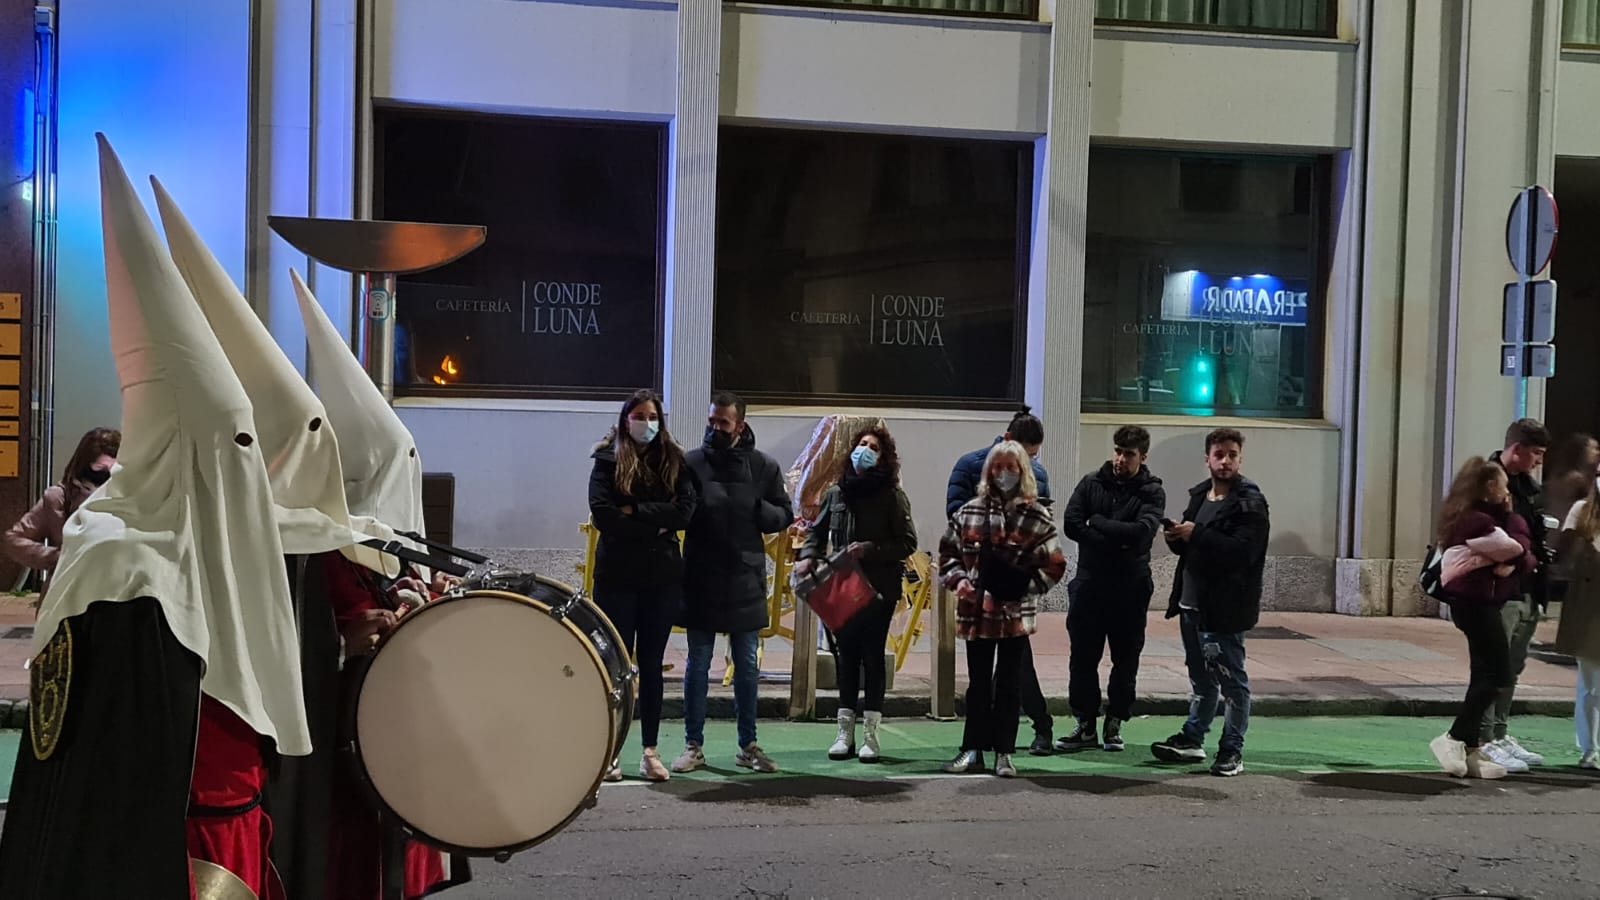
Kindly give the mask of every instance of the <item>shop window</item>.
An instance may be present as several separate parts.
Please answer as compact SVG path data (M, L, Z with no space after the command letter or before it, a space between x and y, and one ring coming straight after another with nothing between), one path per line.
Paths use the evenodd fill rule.
M663 281L664 125L573 121L390 109L379 111L377 217L393 220L487 225L486 245L448 266L399 279L396 303L396 394L405 395L537 396L606 399L621 397L641 387L660 386L659 324Z
M1320 416L1320 379L1325 296L1325 241L1328 230L1328 162L1324 159L1209 155L1097 147L1090 154L1083 389L1085 411L1264 416L1303 418Z
M1108 25L1143 25L1225 31L1333 36L1338 0L1096 0L1097 23Z
M1567 46L1600 49L1600 0L1564 0L1562 16L1562 43Z
M1032 144L724 126L719 147L714 383L758 401L784 403L847 402L926 407L1004 407L1021 398L1028 237L1033 171Z
M752 0L775 5L848 9L870 9L878 11L925 13L940 15L973 16L1038 20L1038 0Z

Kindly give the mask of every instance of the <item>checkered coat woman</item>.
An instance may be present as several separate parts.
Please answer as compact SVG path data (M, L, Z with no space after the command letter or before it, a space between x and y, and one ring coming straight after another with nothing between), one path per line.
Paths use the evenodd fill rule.
M993 640L1034 634L1039 597L1065 575L1065 561L1055 525L1048 509L1031 498L1006 499L990 494L974 498L957 511L941 543L941 577L946 588L958 592L957 617L958 637L963 640ZM1018 598L1004 599L1016 591L988 590L983 579L984 557L996 558L1029 575ZM959 586L969 579L976 589L965 597L959 597Z
M968 674L967 715L960 753L942 768L951 773L983 771L985 750L995 752L995 774L1005 778L1017 775L1011 759L1016 750L1022 665L1035 624L1038 597L1064 576L1065 560L1049 510L1039 503L1030 457L1020 443L1004 440L991 449L984 465L978 496L957 510L941 543L941 580L957 597L958 636L965 641Z

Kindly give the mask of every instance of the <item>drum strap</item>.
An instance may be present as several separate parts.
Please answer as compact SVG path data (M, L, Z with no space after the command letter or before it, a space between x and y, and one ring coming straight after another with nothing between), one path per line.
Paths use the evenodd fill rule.
M227 818L239 816L249 813L261 805L263 797L258 793L248 802L231 806L211 806L191 803L188 808L188 818Z

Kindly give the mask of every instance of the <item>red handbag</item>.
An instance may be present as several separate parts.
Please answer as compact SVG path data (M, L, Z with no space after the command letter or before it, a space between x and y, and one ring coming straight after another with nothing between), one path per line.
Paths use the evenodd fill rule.
M819 560L807 575L795 575L793 584L796 596L809 605L828 629L836 633L876 599L878 595L861 568L856 557L847 551L841 551L828 560Z

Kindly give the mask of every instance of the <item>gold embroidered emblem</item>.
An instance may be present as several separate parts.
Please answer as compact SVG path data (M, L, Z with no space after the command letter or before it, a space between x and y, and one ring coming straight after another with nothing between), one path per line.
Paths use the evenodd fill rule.
M72 637L69 623L63 620L51 640L32 662L30 676L30 707L29 711L32 748L37 761L45 761L52 755L60 739L67 711L72 668Z

